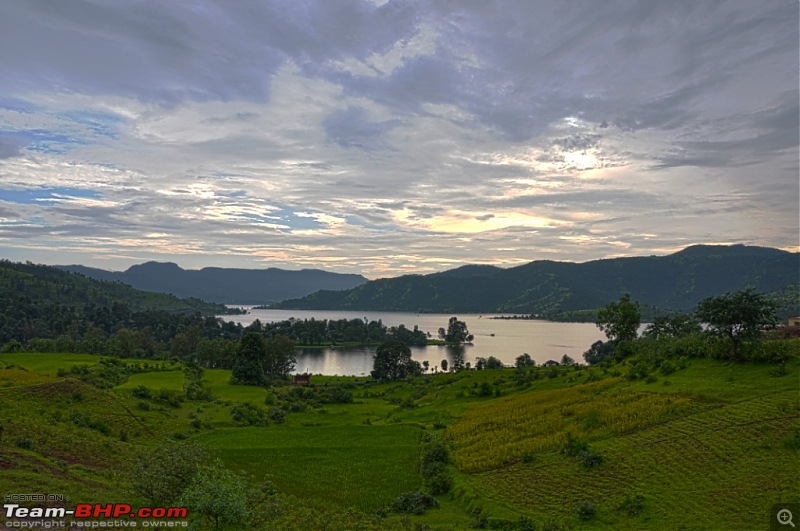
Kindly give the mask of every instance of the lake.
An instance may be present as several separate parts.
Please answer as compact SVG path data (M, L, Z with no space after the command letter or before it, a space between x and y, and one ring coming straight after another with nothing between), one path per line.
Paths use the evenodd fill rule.
M482 315L458 314L458 318L466 323L469 330L474 336L473 344L465 346L464 359L474 366L476 358L494 356L507 365L513 365L517 357L526 352L539 364L551 360L560 360L565 354L579 362L583 362L582 354L597 340L605 340L604 334L592 323L566 323L532 320L491 319L496 315ZM357 319L380 320L388 327L403 324L411 330L415 325L437 339L439 327L446 328L451 314L422 314L395 312L310 311L296 310L263 310L249 309L249 314L234 316L220 316L247 326L257 319L264 323L287 320L291 318L320 320ZM374 347L349 349L298 349L296 372L329 375L368 375L372 369ZM413 358L421 363L427 360L431 367L439 366L444 358L451 364L453 360L451 349L443 346L411 347Z

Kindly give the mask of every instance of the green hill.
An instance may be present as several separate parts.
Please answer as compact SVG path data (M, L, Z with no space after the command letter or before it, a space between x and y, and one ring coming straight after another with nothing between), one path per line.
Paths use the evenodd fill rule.
M83 275L63 271L53 267L29 263L15 263L5 260L0 260L0 299L21 298L47 305L64 305L74 307L94 306L99 307L111 307L115 304L125 304L131 311L154 310L164 310L172 312L186 313L199 312L205 314L219 314L229 312L225 305L210 303L196 298L182 299L171 295L142 291L118 282L96 280Z
M508 269L485 266L469 266L430 275L411 275L371 281L346 291L320 291L300 299L284 301L272 307L290 309L359 310L459 313L509 313L532 314L554 319L576 319L591 318L591 312L626 293L650 310L690 312L704 298L749 287L768 293L776 292L785 305L780 311L781 317L800 313L800 300L786 293L796 294L799 282L800 254L774 249L736 245L732 246L693 246L671 255L600 260L583 263L539 261Z

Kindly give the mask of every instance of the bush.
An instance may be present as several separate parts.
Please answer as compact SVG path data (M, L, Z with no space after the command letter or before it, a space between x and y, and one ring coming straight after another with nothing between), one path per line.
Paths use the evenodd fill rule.
M629 495L620 505L617 510L624 512L630 516L635 516L640 513L643 508L644 497L640 495Z
M425 484L430 494L435 495L444 494L450 491L453 485L453 479L448 469L446 464L439 462L435 462L428 464L423 473Z
M578 456L588 451L588 444L585 440L575 437L571 433L567 433L567 437L565 443L560 447L560 454L572 457Z
M407 492L402 494L392 502L390 506L392 511L400 513L413 514L422 514L428 509L438 507L438 502L430 495L420 490L415 492Z
M150 389L143 385L139 385L131 390L131 394L134 398L145 399L152 399L152 394Z
M591 501L582 501L577 504L575 511L579 518L583 520L589 520L594 517L596 513L596 509L594 505Z
M203 448L195 444L182 444L170 442L157 448L151 448L141 451L134 461L134 466L130 473L130 482L134 492L153 505L162 506L176 502L180 497L202 465L208 461L208 457Z
M631 380L642 379L646 379L649 374L649 369L646 363L642 361L638 361L631 367L629 371L626 375L626 379Z
M515 528L519 531L536 531L537 527L535 523L532 519L528 517L523 515L519 519Z
M269 408L269 416L270 420L271 420L277 424L281 424L285 423L286 419L286 411L280 408L274 407Z
M250 426L269 426L268 414L267 411L256 406L249 402L245 402L240 404L236 404L231 407L231 415L234 421L240 424Z
M21 437L16 439L15 443L17 447L27 450L33 450L34 443L32 439L25 437Z
M429 463L438 462L446 464L449 463L449 452L445 444L440 439L433 439L423 447L421 458L421 462L424 469Z
M603 463L604 459L601 454L586 450L580 454L581 460L581 465L585 468L593 468L599 466Z

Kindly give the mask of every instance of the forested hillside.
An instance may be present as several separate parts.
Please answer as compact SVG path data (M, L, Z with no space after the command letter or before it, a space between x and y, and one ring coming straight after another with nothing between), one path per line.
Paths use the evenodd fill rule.
M539 261L508 269L484 266L468 266L431 275L412 275L372 281L350 290L338 292L320 291L304 298L275 304L274 308L474 313L502 312L537 315L552 319L592 320L596 309L626 292L650 311L692 311L698 302L704 298L749 287L765 293L774 293L783 304L778 313L783 317L800 312L797 294L800 255L776 249L738 246L693 246L671 255L600 260L583 263Z

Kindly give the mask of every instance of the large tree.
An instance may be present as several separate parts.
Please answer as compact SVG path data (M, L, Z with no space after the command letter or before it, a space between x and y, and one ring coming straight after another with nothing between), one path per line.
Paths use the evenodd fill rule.
M264 346L263 368L266 379L282 379L287 377L295 368L296 361L293 342L285 336L277 336L265 341Z
M440 339L451 345L462 345L465 343L471 343L474 338L474 336L468 332L466 322L458 320L456 316L449 318L448 329L440 328L439 332Z
M256 332L249 332L241 339L232 370L232 375L231 379L232 383L246 385L261 385L266 381L263 364L265 352L264 342L260 334Z
M613 301L599 311L596 323L597 327L601 329L611 341L617 342L622 341L630 341L636 339L638 329L641 319L639 304L631 301L630 294L625 293L618 301Z
M756 292L751 288L719 296L706 298L699 303L695 314L699 320L708 324L708 331L713 334L727 338L731 341L734 357L738 357L740 346L743 341L758 340L761 335L761 329L774 326L777 322L777 318L775 314L776 305L764 295Z
M392 340L381 343L377 348L374 356L373 369L371 373L372 377L377 380L389 380L387 381L402 379L410 375L418 375L422 373L422 368L419 362L411 359L411 352L409 348L405 343L395 340Z

